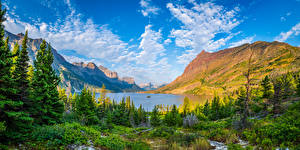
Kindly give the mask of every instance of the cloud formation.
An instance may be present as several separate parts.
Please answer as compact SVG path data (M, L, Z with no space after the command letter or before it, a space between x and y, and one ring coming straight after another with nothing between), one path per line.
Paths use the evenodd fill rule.
M277 38L276 36L274 40L282 42L286 41L289 37L294 36L298 36L300 33L300 23L297 24L290 29L289 31L285 32L281 32L279 36L278 34Z
M68 0L64 0L66 6L67 6L69 14L63 18L64 22L59 22L59 21L52 23L38 22L30 23L21 21L20 19L10 15L7 16L7 20L4 24L7 30L16 34L28 30L30 38L43 38L50 42L53 47L58 50L75 50L77 54L84 56L85 57L62 55L70 62L79 62L77 61L87 62L92 61L98 65L103 65L103 62L107 62L110 64L114 64L111 69L116 70L122 76L134 76L138 83L146 82L152 82L156 83L168 81L169 83L173 78L169 76L162 77L162 74L172 73L171 67L168 62L164 52L165 50L162 37L161 30L157 31L152 30L150 25L146 25L144 33L139 38L140 42L139 45L130 45L126 42L122 41L118 35L112 32L108 25L98 25L94 23L92 19L83 20L80 13L77 13L71 2ZM151 13L155 14L159 10L153 8L148 1L145 1L140 4L145 7L144 13L148 15ZM51 5L51 3L47 3L47 5Z
M143 16L148 17L150 17L150 15L157 15L160 10L159 8L151 4L151 0L141 0L140 3L140 5L142 9L139 11L141 12Z
M210 2L204 3L199 4L192 0L188 1L194 6L189 9L183 6L170 3L167 4L167 8L169 9L172 15L182 23L182 26L178 29L172 29L170 36L175 38L175 42L177 46L187 49L181 56L178 56L178 62L183 64L187 64L189 62L200 52L204 49L208 51L213 51L225 45L227 41L231 39L234 36L231 32L233 28L234 28L241 23L236 18L237 12L240 10L236 7L235 9L228 11L223 8L223 7ZM223 38L218 38L216 34L224 34Z

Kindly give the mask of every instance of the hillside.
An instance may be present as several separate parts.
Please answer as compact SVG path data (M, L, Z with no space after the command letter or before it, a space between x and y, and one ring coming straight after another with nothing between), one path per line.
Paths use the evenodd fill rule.
M66 61L63 56L61 56L52 46L52 50L54 57L54 62L52 66L61 78L61 86L66 88L67 90L72 92L80 90L85 86L88 86L96 88L100 88L104 84L109 91L116 92L130 92L141 91L142 89L135 84L134 79L130 77L126 77L120 78L118 77L116 72L113 72L106 68L102 66L97 67L94 63L91 62L87 64L79 63L72 64ZM38 50L41 43L42 43L42 39L30 39L29 37L28 44L28 50L29 52L30 62L32 65L35 58L36 51ZM12 47L17 41L20 45L24 35L22 34L15 35L11 33L6 31L5 35L9 37L9 41Z
M226 49L211 53L203 51L185 68L184 73L169 84L152 92L159 93L164 93L183 94L183 93L199 95L211 95L218 94L218 95L234 91L247 81L246 80L243 74L245 73L248 67L248 61L253 50L253 68L254 70L253 79L260 79L266 75L271 74L275 71L278 73L283 73L289 71L295 71L300 69L300 47L294 47L286 43L276 42L267 42L259 41L252 44L246 44L236 47Z

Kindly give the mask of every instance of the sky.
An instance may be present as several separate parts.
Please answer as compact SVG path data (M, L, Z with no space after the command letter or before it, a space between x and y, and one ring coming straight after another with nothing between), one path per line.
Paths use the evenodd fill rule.
M162 84L170 82L183 73L184 69L201 51L214 52L230 47L234 47L246 43L252 43L256 41L277 41L286 42L294 46L300 46L300 0L125 0L25 0L2 0L3 6L7 11L5 29L15 34L28 31L31 38L44 38L62 55L70 62L93 62L98 65L102 65L114 71L118 71L119 76L132 76L138 84L151 82L155 84Z

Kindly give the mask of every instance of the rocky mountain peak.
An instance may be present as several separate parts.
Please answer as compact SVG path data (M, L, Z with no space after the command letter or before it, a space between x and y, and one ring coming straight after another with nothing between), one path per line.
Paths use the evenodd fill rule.
M24 35L23 33L18 33L17 36L21 38L25 36Z
M96 64L92 63L94 62L90 62L85 66L90 69L94 69L97 68Z
M101 65L100 64L98 68L105 73L106 76L110 78L117 78L118 80L119 76L118 78L118 73L116 72L114 72L105 67Z
M127 82L129 84L135 84L134 78L132 77L124 77L120 80Z

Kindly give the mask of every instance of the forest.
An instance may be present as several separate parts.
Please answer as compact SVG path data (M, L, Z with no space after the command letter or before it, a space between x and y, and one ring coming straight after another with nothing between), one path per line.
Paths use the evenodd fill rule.
M207 100L205 104L193 106L187 96L182 104L179 108L175 105L170 106L156 105L152 111L146 111L142 106L135 106L130 97L123 98L119 103L106 96L107 91L104 84L100 92L100 97L96 99L95 92L92 88L86 87L79 93L66 93L66 89L59 87L60 79L52 67L53 55L50 46L43 41L32 66L30 65L27 48L28 32L26 31L21 47L16 43L12 49L8 43L9 39L4 37L5 10L0 10L0 17L0 140L0 149L83 149L87 148L100 149L114 149L118 150L127 149L187 149L206 150L216 148L214 142L223 143L228 150L255 149L300 149L300 72L291 72L287 71L283 74L275 73L265 76L263 80L255 82L251 75L253 69L250 66L245 76L247 82L236 91L220 97L216 95L212 100Z

